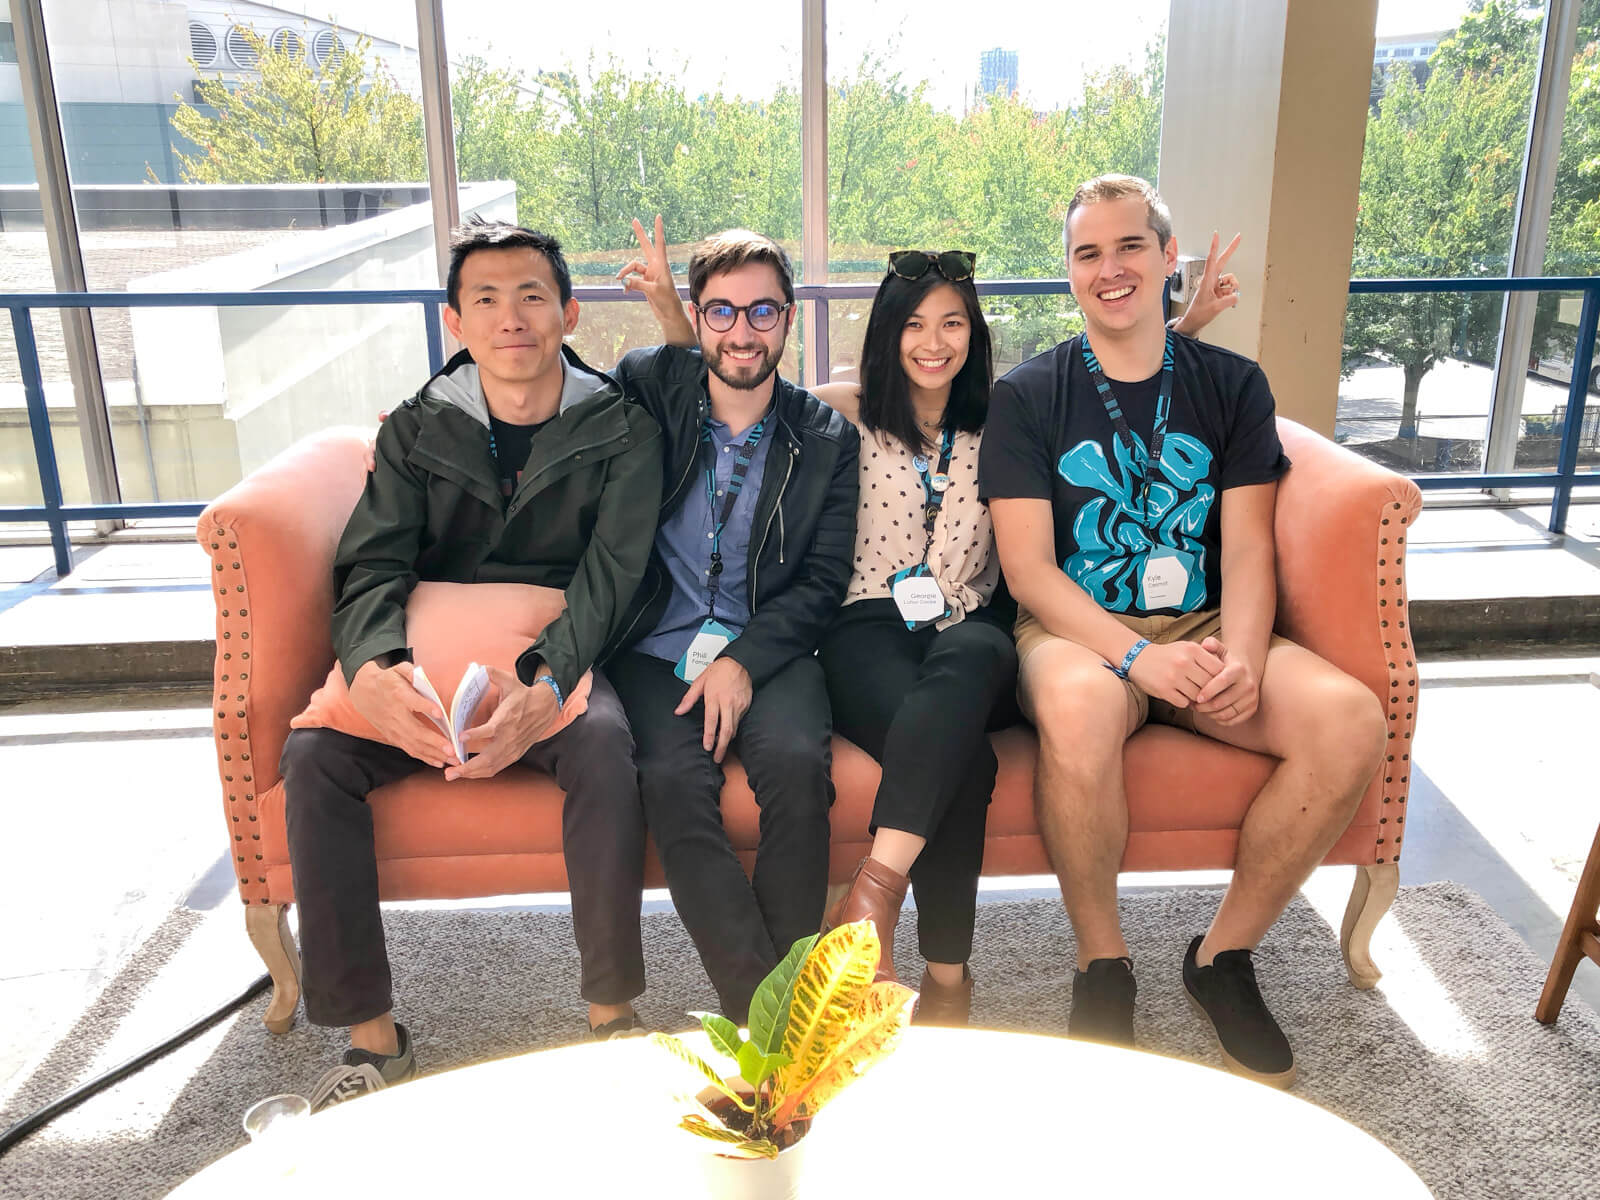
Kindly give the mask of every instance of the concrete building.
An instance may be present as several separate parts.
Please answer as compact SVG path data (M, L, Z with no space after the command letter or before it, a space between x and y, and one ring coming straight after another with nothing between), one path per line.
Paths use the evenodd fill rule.
M196 101L196 84L201 77L235 81L259 77L247 30L276 46L303 47L318 64L337 57L359 38L370 39L370 58L406 92L420 94L418 50L402 42L404 22L387 34L344 28L311 13L324 11L300 0L281 5L205 0L51 0L46 13L51 59L74 184L178 183L179 175L173 148L196 150L171 128L170 120L179 103ZM27 135L11 22L0 22L0 184L33 183L34 167Z

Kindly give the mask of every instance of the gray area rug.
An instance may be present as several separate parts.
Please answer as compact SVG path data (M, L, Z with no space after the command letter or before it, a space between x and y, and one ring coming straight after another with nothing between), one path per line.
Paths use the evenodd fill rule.
M1573 996L1555 1027L1540 1026L1531 1015L1547 969L1475 894L1453 884L1404 888L1378 936L1385 979L1374 992L1355 992L1345 978L1334 929L1304 900L1294 902L1257 955L1263 989L1296 1048L1301 1074L1295 1092L1366 1129L1408 1161L1439 1197L1573 1197L1595 1194L1596 1147L1600 1139L1600 1018ZM90 1101L0 1158L0 1196L96 1199L158 1196L242 1141L238 1117L253 1100L281 1090L304 1090L343 1050L343 1034L298 1024L289 1034L273 1039L260 1026L254 1001L181 1070L151 1068ZM414 1034L424 1072L577 1041L582 1023L569 915L523 910L410 911L386 915L402 1018ZM1057 900L982 903L978 917L974 1024L1059 1035L1065 1032L1071 938ZM1178 971L1186 939L1206 926L1220 892L1175 887L1124 895L1122 910L1139 977L1137 1024L1142 1047L1216 1066L1219 1060L1207 1034L1184 1002ZM158 932L0 1113L1 1129L82 1081L105 1034L192 935L202 915L180 909ZM690 941L673 913L644 918L650 990L638 1007L652 1027L682 1028L684 1010L715 1007ZM919 977L912 913L900 925L895 956L905 978ZM1224 1168L1249 1171L1247 1157ZM195 1014L174 1012L172 1025Z

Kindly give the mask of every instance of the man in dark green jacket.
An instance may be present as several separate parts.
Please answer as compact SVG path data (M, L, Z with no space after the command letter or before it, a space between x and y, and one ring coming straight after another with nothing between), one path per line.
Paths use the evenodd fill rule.
M511 225L475 223L458 230L452 245L445 324L467 348L387 418L376 441L374 468L344 532L335 558L333 640L355 706L385 738L380 743L321 729L294 730L283 751L287 830L300 917L304 996L312 1023L350 1026L351 1049L314 1089L313 1107L324 1107L409 1078L416 1070L410 1036L393 1018L391 980L380 917L369 791L429 766L444 769L445 779L486 778L519 761L553 774L564 789L563 840L591 1032L601 1038L636 1028L631 1002L645 987L639 921L645 833L627 721L612 686L596 671L585 714L539 741L580 679L614 639L648 562L662 487L661 429L610 378L587 367L562 342L579 318L566 265L555 240ZM468 759L459 763L446 738L425 718L438 710L413 687L404 608L413 586L422 581L529 583L564 590L567 607L517 659L515 674L490 669L503 699L487 722L464 736Z

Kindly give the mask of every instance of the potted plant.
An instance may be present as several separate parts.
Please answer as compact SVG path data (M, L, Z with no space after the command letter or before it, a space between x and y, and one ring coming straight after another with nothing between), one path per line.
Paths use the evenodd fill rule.
M679 1127L720 1145L705 1158L709 1178L732 1195L789 1194L799 1166L799 1143L818 1111L853 1080L894 1048L909 1019L915 992L895 982L874 982L880 942L870 919L799 940L760 985L752 1000L745 1030L723 1015L694 1013L714 1048L736 1062L739 1075L726 1079L678 1038L658 1033L651 1039L693 1067L710 1086L689 1101Z

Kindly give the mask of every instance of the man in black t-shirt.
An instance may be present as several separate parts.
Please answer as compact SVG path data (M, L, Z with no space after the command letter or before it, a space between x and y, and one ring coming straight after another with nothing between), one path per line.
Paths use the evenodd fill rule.
M1103 176L1079 186L1065 218L1066 265L1087 331L1019 366L996 384L983 443L979 485L990 506L1002 567L1021 610L1017 625L1020 698L1040 737L1036 803L1042 835L1058 875L1078 949L1069 1034L1132 1045L1135 981L1117 916L1116 882L1129 828L1122 769L1122 744L1147 720L1161 721L1280 759L1241 827L1233 881L1209 930L1190 943L1181 973L1186 988L1210 1020L1230 1069L1284 1088L1295 1078L1292 1050L1261 999L1251 961L1252 950L1348 824L1384 750L1382 710L1370 690L1315 655L1272 634L1276 596L1273 519L1277 482L1289 465L1276 434L1273 396L1257 363L1166 330L1162 287L1178 256L1169 211L1149 183L1126 176Z

